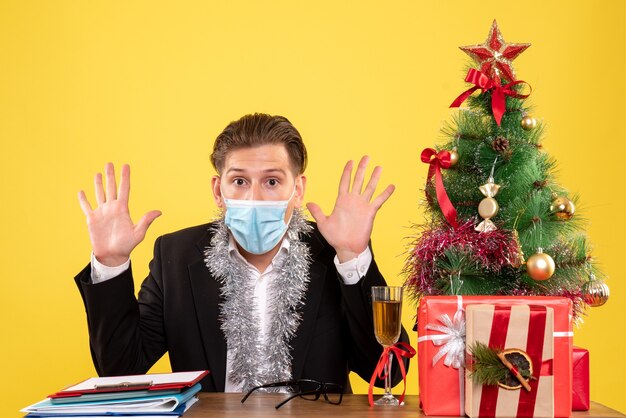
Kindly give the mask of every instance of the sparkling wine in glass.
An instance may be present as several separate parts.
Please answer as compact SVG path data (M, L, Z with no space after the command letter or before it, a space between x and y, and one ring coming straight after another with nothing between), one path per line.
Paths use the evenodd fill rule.
M374 327L375 335L378 342L385 347L391 346L398 341L401 331L401 323L402 287L376 286L372 288L372 296ZM395 406L399 405L399 401L391 393L391 371L392 353L389 351L389 359L385 366L385 393L381 398L374 402L377 405L390 405Z

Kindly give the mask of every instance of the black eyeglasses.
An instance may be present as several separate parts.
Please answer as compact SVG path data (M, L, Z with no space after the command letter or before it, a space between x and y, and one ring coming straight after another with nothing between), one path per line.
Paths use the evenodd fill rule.
M266 384L252 388L242 399L240 403L244 403L249 396L255 391L259 389L282 387L288 387L293 394L289 397L275 406L276 410L297 396L306 400L317 401L322 394L326 401L334 405L340 405L343 395L343 386L333 383L325 383L313 380L305 379L286 381Z

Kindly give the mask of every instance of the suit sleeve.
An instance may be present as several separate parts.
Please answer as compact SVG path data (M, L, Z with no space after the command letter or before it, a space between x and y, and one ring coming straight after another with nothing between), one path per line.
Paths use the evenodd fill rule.
M373 320L371 297L371 286L387 286L374 260L373 259L367 273L357 284L347 285L339 278L341 284L344 313L349 329L348 345L349 349L349 364L350 370L356 372L360 377L369 382L375 370L383 349L375 338ZM392 385L399 383L402 379L401 372L395 356L392 367ZM409 338L403 326L399 341L409 343ZM384 387L384 381L376 379L376 387ZM409 359L403 359L407 372L408 370Z
M138 299L135 296L132 272L130 268L118 276L99 284L90 284L91 269L90 264L74 278L84 302L87 317L91 354L97 373L101 376L107 376L133 374L144 374L166 352L166 343L163 318L163 296L162 292L159 255L160 239L155 244L154 257L150 264L150 273L141 286Z

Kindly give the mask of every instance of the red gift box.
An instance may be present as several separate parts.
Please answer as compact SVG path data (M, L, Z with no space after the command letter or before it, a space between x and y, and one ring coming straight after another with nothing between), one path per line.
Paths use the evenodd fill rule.
M530 361L531 374L534 378L526 381L530 390L523 389L521 385L509 384L506 388L499 385L484 385L471 379L470 373L466 373L465 388L465 413L471 418L487 417L538 418L552 418L554 414L554 376L553 368L554 346L554 328L553 309L545 306L476 304L468 306L466 310L466 354L469 362L471 358L471 347L480 342L492 348L501 350L514 349L523 351Z
M585 411L589 410L590 406L589 377L590 364L589 361L589 352L585 349L574 346L572 354L573 374L572 411Z
M477 296L429 296L421 298L418 310L418 358L420 403L425 415L454 416L465 416L464 405L464 367L454 368L456 360L464 358L464 341L459 345L459 336L461 329L464 337L465 327L463 313L465 307L470 304L483 304L516 305L522 304L541 305L552 307L554 311L554 381L555 417L569 417L571 413L572 391L572 307L570 299L554 297ZM447 315L448 325L441 323L442 315Z

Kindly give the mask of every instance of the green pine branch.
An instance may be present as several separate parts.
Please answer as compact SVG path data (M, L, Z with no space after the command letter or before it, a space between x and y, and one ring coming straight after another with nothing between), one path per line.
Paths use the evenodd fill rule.
M484 385L496 385L503 382L510 383L512 379L511 373L498 357L498 353L503 350L491 348L487 345L481 342L475 342L468 348L472 356L472 361L469 366L470 376L474 382ZM526 369L518 368L518 372L526 379L530 379L530 371Z

